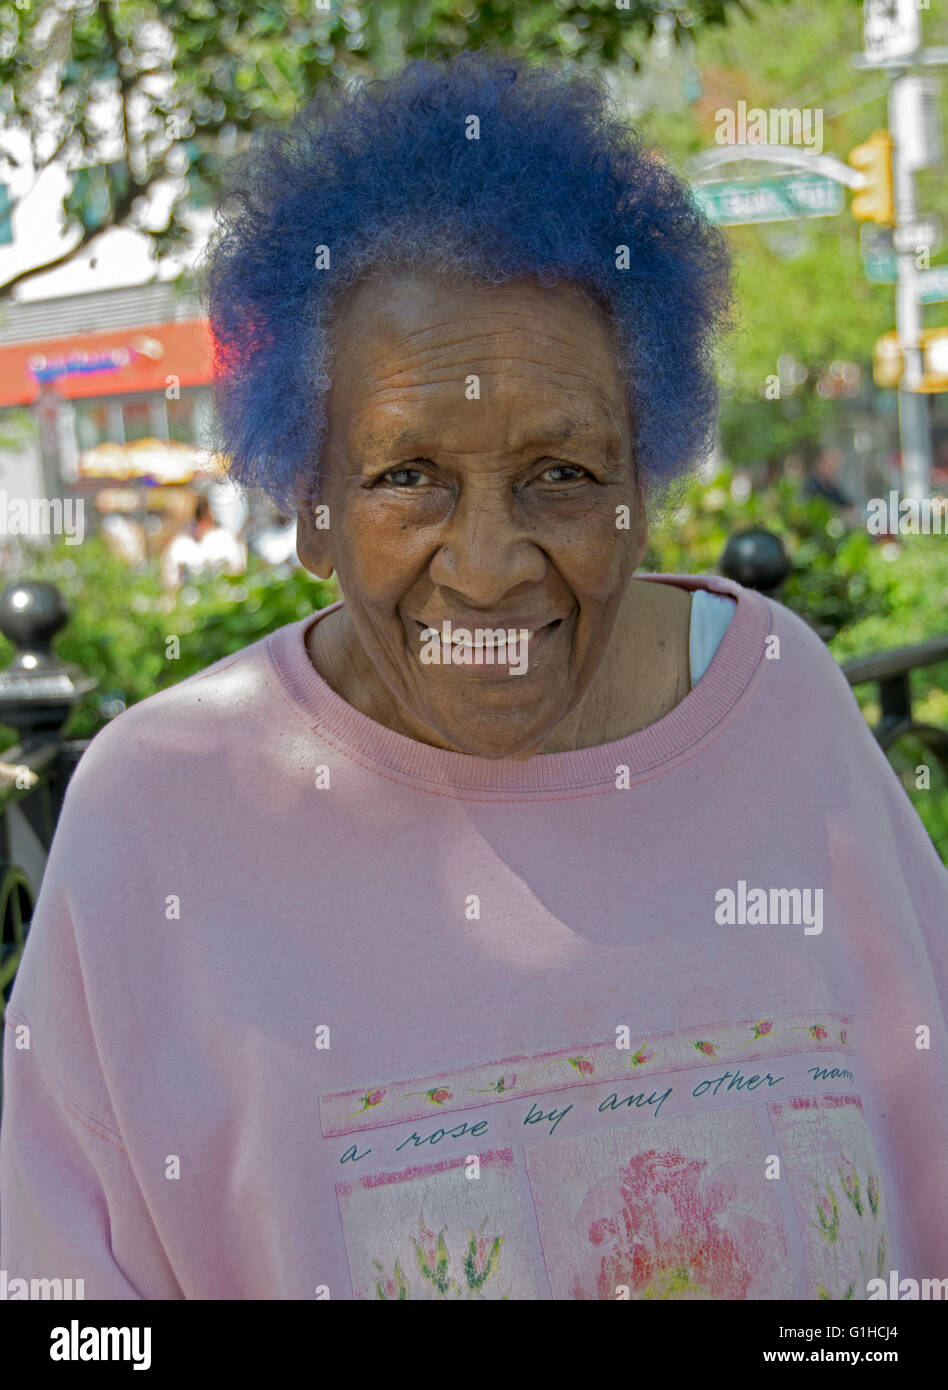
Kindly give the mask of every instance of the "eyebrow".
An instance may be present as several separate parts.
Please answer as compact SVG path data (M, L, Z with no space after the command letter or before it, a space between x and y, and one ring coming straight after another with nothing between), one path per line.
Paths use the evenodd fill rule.
M531 431L531 438L546 438L561 442L579 435L594 432L596 428L589 420L577 421L570 419L564 419L552 422L536 431Z

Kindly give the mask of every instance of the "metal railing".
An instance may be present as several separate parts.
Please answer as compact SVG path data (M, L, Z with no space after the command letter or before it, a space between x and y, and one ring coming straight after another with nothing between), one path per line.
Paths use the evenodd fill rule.
M948 776L948 732L917 720L913 715L910 675L913 670L948 660L948 639L947 635L926 642L854 659L840 665L851 687L873 682L877 685L881 717L872 730L883 750L888 754L897 741L908 735L913 736L936 760ZM761 527L736 533L729 540L721 560L722 573L740 584L774 597L791 571L791 562L779 537Z

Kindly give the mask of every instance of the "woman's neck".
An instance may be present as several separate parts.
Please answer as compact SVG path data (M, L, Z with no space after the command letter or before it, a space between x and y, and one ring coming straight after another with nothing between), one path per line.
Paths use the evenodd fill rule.
M609 646L589 688L536 751L515 756L521 760L541 753L572 752L617 741L661 719L680 703L690 690L689 645L691 594L675 585L633 579L618 613ZM314 668L336 694L368 718L401 735L446 751L465 752L438 738L401 708L368 665L344 605L311 626L307 635L307 651Z

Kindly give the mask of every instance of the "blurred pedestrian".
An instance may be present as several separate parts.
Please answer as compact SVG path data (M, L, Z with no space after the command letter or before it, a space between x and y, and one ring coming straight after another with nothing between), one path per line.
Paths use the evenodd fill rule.
M146 546L144 529L141 525L131 522L128 518L115 513L110 513L103 518L101 525L101 533L110 552L132 567L144 564L146 557Z
M254 533L250 543L250 549L269 564L274 566L285 564L300 566L296 548L297 528L296 519L279 513Z
M806 499L820 497L839 509L848 525L858 525L861 519L861 512L852 499L837 483L845 461L844 452L836 446L828 446L820 449L813 463L803 487L803 494Z
M170 544L164 554L161 567L163 584L167 590L175 590L188 578L195 578L214 571L235 575L245 573L247 554L245 544L227 528L217 524L207 498L202 494L197 497L193 524L181 532Z

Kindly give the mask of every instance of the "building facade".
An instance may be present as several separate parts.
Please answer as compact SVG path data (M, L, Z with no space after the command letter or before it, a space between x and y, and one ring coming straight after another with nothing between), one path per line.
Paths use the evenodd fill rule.
M185 492L191 483L221 472L209 447L212 367L210 337L198 302L166 281L9 305L0 324L0 489L11 498L82 499L91 524L116 511L142 527L151 553L158 552L187 511Z

